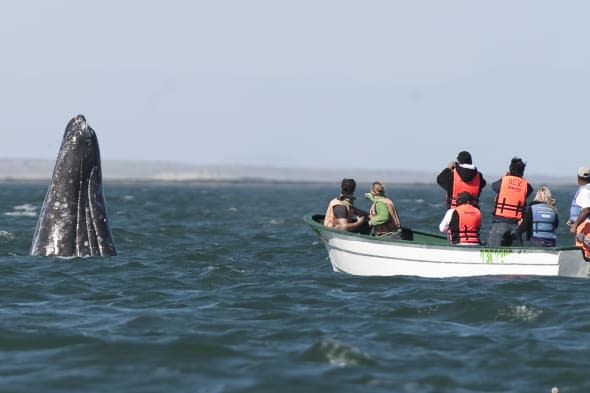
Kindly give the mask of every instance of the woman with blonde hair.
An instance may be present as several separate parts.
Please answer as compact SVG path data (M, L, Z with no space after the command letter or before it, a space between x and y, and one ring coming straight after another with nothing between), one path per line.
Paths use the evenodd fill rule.
M372 233L376 236L398 236L400 232L400 221L393 201L385 196L385 189L383 183L377 181L372 183L370 193L365 194L366 197L373 202L369 212L369 223L372 227Z
M558 226L558 212L556 207L556 203L549 188L545 186L541 186L538 190L533 200L526 210L522 220L516 231L516 237L522 240L522 234L525 233L526 245L544 247L555 247L557 236L555 231Z

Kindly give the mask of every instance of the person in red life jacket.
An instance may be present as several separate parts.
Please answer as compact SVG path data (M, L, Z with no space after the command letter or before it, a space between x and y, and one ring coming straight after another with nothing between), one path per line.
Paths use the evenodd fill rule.
M533 191L532 187L527 180L523 177L526 164L521 158L515 157L511 160L508 172L501 178L492 184L492 189L497 193L494 206L492 225L487 243L488 247L512 246L515 239L515 232L524 215L526 208L526 200Z
M579 212L575 220L570 224L570 232L575 235L575 244L582 249L585 259L590 261L590 168L586 167L582 167L577 171L579 188L572 204L579 208Z
M558 212L556 206L556 202L553 198L550 189L545 186L541 186L537 191L533 200L526 209L522 220L515 233L517 239L520 244L523 244L522 235L525 234L525 243L527 246L540 247L555 247L557 238L556 229L558 226Z
M443 169L437 177L437 182L446 192L447 209L456 206L456 199L458 194L465 191L472 195L473 205L478 206L478 202L481 191L485 186L486 182L483 176L472 163L472 158L470 153L466 151L461 151L458 155L456 161L451 161L447 167Z
M345 231L356 232L365 234L369 234L370 230L368 223L368 213L354 207L354 194L356 187L356 183L354 179L348 179L344 178L341 183L341 192L339 196L330 201L324 218L323 225Z
M477 207L473 205L473 196L468 192L464 191L457 195L455 208L449 208L439 225L439 231L448 233L450 243L456 245L480 245L481 212Z
M372 184L370 193L366 193L365 197L373 202L369 211L369 224L372 228L372 233L376 236L399 237L401 233L400 226L400 221L393 201L385 196L384 185L380 182L374 182Z

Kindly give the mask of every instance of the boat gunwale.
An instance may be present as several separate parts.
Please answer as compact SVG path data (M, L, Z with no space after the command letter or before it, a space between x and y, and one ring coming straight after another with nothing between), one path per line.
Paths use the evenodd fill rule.
M578 247L572 246L546 247L527 247L509 246L489 247L485 245L477 245L461 246L449 244L444 244L424 242L419 242L412 240L405 240L394 238L381 238L373 236L339 230L335 228L327 227L313 219L322 215L324 214L310 213L304 215L303 219L311 227L318 232L331 232L345 238L357 239L370 242L387 243L404 246L424 248L433 248L463 250L477 250L481 251L496 250L510 250L513 252L541 253L580 250ZM411 229L413 233L428 237L435 238L439 240L447 240L444 236L419 230Z

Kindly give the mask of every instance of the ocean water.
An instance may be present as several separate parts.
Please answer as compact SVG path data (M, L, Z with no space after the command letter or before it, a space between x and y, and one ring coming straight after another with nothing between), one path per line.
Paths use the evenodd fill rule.
M527 277L491 277L431 279L412 277L360 278L332 272L323 244L301 218L306 213L321 212L338 190L337 180L333 185L252 183L104 184L104 188L114 237L120 256L109 258L47 258L27 256L47 184L1 182L0 189L0 392L454 392L548 392L590 392L590 279ZM390 185L387 191L396 203L404 226L434 231L444 212L442 191L434 185ZM567 210L576 187L553 189L565 223ZM489 227L492 196L489 191L483 195L484 235ZM560 243L570 245L572 241L564 224L560 229ZM359 185L359 196L369 186ZM359 197L358 206L369 207Z

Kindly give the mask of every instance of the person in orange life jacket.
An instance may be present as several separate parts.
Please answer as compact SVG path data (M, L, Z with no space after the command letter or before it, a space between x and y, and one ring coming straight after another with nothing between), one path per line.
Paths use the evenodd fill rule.
M557 236L555 231L558 226L558 213L555 206L556 202L552 197L550 188L543 186L538 189L534 199L526 209L522 220L515 232L516 239L522 244L522 234L526 234L526 246L555 247Z
M575 235L575 242L576 246L581 247L586 260L590 260L590 168L586 167L580 167L577 172L579 188L572 204L572 210L579 209L579 213L573 222L567 222L570 227L570 232Z
M374 182L372 184L370 193L366 193L365 197L373 202L369 212L369 224L372 228L372 233L376 236L380 236L399 237L400 233L400 221L393 201L385 196L384 185L380 182Z
M479 209L473 205L473 197L469 192L463 191L457 195L456 201L457 205L453 208L448 209L445 215L439 225L440 232L447 232L449 236L449 240L451 244L460 245L480 245L480 240L479 233L481 225L481 213Z
M344 178L341 183L341 192L339 196L331 200L327 208L323 224L326 226L346 231L368 234L370 231L367 221L368 213L356 208L353 204L355 199L354 194L356 187L356 183L354 179L348 179Z
M524 177L524 172L526 164L521 158L515 157L511 160L508 172L501 178L492 184L492 189L497 193L495 202L491 229L487 243L487 247L511 246L515 238L514 234L524 214L526 207L526 200L533 191L532 187Z
M483 176L472 163L472 158L470 153L466 151L461 151L458 155L456 161L451 161L447 167L443 169L437 177L437 182L446 192L447 209L455 206L457 196L460 192L467 191L472 195L473 199L472 205L478 206L478 200L482 189L486 186L486 182Z

